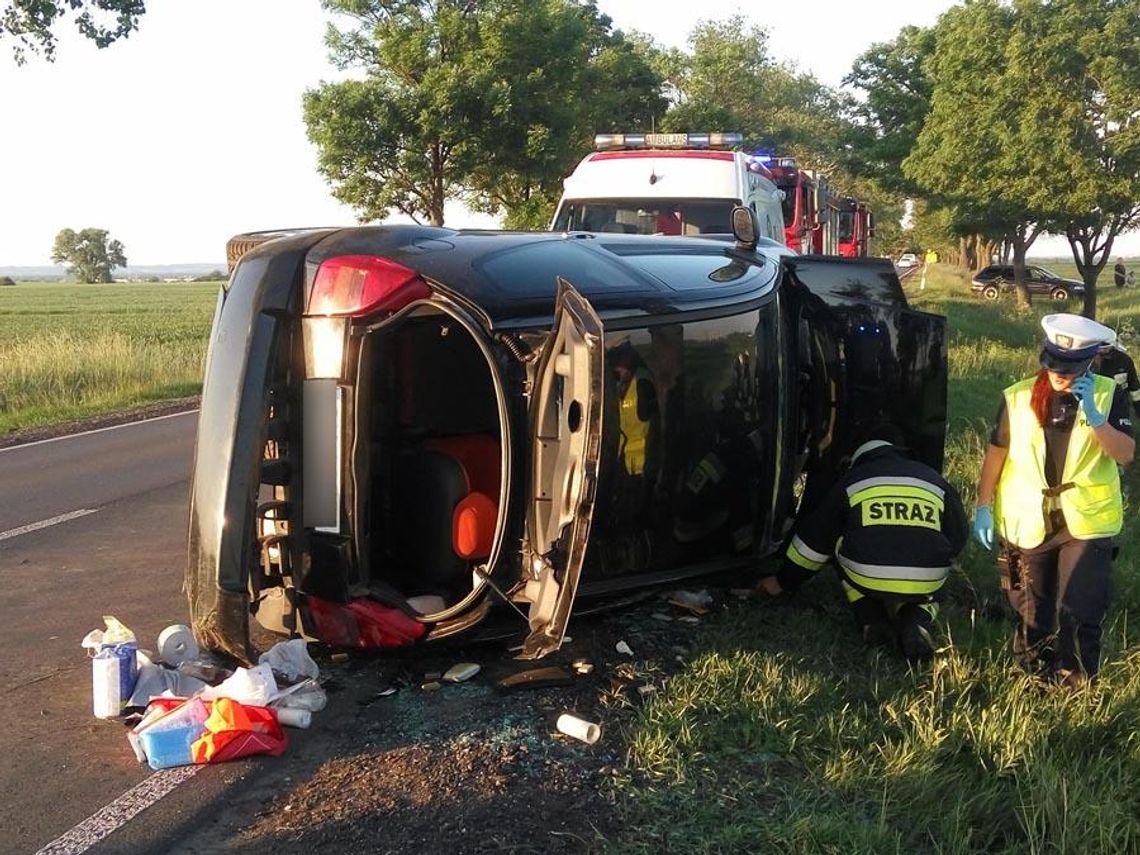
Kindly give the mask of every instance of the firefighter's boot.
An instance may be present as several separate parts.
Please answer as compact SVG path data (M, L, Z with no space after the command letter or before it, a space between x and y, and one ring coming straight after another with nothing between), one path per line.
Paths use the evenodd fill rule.
M929 662L933 657L935 649L933 638L933 623L932 604L921 604L907 603L900 607L898 614L898 641L903 654L909 663L918 664Z

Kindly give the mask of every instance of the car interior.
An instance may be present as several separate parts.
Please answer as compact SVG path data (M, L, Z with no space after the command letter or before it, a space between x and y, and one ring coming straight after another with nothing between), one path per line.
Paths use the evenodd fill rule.
M451 317L440 313L408 318L366 336L361 351L363 390L358 425L360 439L353 462L363 507L360 523L360 565L366 580L393 588L415 605L417 598L439 598L445 608L459 603L484 584L472 570L491 555L502 496L502 455L501 428L494 383L486 358L469 333Z

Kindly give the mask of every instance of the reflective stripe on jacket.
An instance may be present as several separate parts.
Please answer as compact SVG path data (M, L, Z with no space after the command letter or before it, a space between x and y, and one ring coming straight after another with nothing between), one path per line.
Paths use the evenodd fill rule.
M909 459L890 446L862 454L852 469L826 495L819 505L797 523L795 535L789 544L779 578L781 586L792 590L812 575L834 556L843 579L861 593L905 599L921 599L940 589L949 573L953 559L963 546L969 532L958 494L933 468Z
M1079 411L1072 428L1060 484L1050 489L1045 474L1046 449L1045 435L1031 407L1032 390L1037 378L1031 377L1014 384L1004 391L1010 431L1008 454L997 485L995 500L995 517L999 532L1006 541L1025 549L1036 547L1046 539L1046 514L1055 508L1062 511L1068 531L1078 540L1115 536L1122 529L1123 513L1118 467L1102 450L1083 412ZM1113 379L1094 375L1094 402L1102 413L1110 412L1116 385Z

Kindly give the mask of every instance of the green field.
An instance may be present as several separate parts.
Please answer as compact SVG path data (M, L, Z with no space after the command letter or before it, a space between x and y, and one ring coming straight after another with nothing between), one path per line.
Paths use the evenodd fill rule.
M129 408L140 404L198 393L210 323L220 283L183 283L90 285L24 283L0 289L0 433Z
M1097 689L1077 696L1032 682L1012 665L1006 649L1010 631L990 556L971 541L948 588L942 623L942 649L933 667L914 672L889 654L862 648L833 577L817 579L792 602L739 605L707 624L682 669L641 709L627 733L630 768L617 781L615 799L627 826L612 848L622 852L923 853L1140 853L1140 650L1133 649L1140 610L1140 527L1136 513L1140 482L1134 466L1127 476L1130 497L1115 575L1115 601L1106 626L1105 666ZM948 315L950 331L950 431L946 469L972 511L978 467L1002 387L1036 369L1041 314L1058 308L1042 303L1026 318L1008 302L986 305L968 295L964 276L936 266L923 295L910 294L919 307ZM1140 291L1103 290L1101 318L1140 330Z

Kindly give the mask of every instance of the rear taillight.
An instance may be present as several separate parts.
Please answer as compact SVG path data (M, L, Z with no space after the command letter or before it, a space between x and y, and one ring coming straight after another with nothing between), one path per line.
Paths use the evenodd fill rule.
M309 297L306 314L322 316L364 316L383 311L395 311L416 300L430 296L429 286L416 272L385 258L367 255L350 255L331 258L322 262L317 271Z

